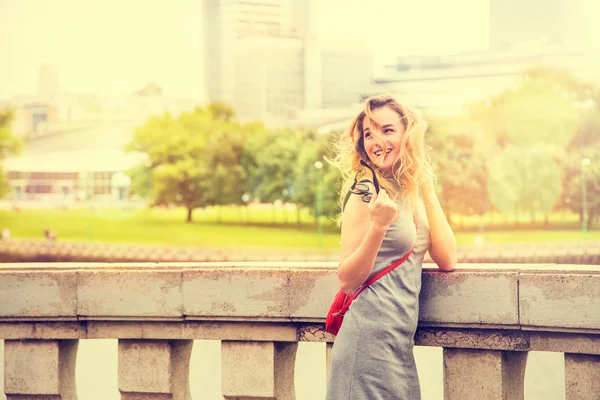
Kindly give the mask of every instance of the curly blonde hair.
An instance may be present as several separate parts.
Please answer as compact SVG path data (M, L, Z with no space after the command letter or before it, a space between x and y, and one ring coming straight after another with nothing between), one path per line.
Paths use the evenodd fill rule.
M418 112L399 102L395 97L389 95L368 97L364 103L364 108L352 121L349 127L340 137L335 146L335 157L328 161L340 169L343 181L339 199L340 204L343 209L343 201L357 175L359 179L366 177L370 178L370 171L360 164L361 159L372 167L376 174L381 187L387 192L392 199L397 198L414 204L420 195L420 191L426 183L434 179L433 173L424 139L427 128L427 123ZM364 136L363 127L363 120L368 117L373 127L371 134L384 150L385 143L380 133L382 127L374 116L373 111L386 106L398 113L403 124L405 132L402 137L400 151L391 171L381 171L369 158L365 150L363 140Z

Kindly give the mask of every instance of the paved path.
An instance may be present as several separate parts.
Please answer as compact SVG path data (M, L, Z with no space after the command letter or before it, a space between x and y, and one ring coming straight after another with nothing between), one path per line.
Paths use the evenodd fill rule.
M133 262L138 261L167 262L242 261L338 261L338 249L326 249L328 250L293 248L213 248L191 247L171 247L156 245L135 245L89 242L78 242L10 239L6 241L0 241L0 262ZM472 245L459 247L458 260L463 263L503 262L518 263L545 263L600 264L600 241L575 241L573 242L555 242L528 244L503 244L478 246Z

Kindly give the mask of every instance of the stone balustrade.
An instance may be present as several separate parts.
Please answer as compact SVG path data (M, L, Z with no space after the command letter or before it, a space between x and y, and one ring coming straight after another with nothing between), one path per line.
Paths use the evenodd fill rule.
M334 338L323 331L324 317L338 287L334 263L245 263L65 264L0 264L0 339L4 339L5 392L8 400L76 400L75 363L79 339L118 338L118 387L122 400L190 400L189 363L194 340L221 340L222 392L225 399L294 399L294 368L298 342L327 342L327 362ZM461 264L453 273L443 273L428 265L424 268L419 327L415 340L418 345L443 347L444 399L523 399L523 384L528 351L538 350L564 353L566 400L600 399L600 267L589 265L531 265Z

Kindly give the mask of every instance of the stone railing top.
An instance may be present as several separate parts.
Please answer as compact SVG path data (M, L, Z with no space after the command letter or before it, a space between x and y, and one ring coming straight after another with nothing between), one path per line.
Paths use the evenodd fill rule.
M334 263L229 262L224 263L132 263L0 264L0 322L74 321L209 321L322 323L338 286ZM539 330L600 334L600 266L586 265L549 265L461 264L451 273L438 272L433 264L426 264L424 269L420 313L420 326L523 330Z
M77 270L162 270L217 269L265 269L270 270L311 269L335 271L337 267L338 262L324 261L301 262L295 261L231 261L227 262L117 262L113 263L95 262L42 263L0 263L0 272L13 270L20 271L26 271L49 270L54 271ZM453 272L484 272L499 271L549 273L568 273L579 274L583 273L600 274L600 265L562 264L546 263L538 264L476 263L458 264ZM437 266L432 263L423 263L423 272L439 272Z

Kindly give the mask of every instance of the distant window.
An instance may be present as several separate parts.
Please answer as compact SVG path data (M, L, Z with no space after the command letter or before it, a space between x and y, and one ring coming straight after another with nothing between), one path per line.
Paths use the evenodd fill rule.
M33 131L36 132L39 124L43 122L46 122L48 119L47 111L45 110L37 110L32 112L32 123Z

